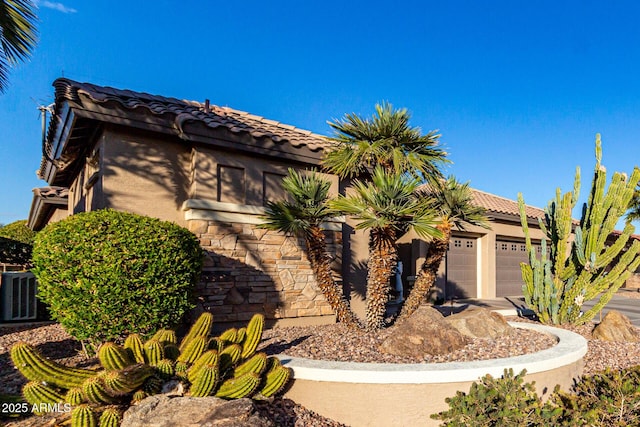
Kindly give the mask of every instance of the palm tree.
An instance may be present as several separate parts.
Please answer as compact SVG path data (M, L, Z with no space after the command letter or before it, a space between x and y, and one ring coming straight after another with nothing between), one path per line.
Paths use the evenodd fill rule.
M35 7L31 1L25 0L0 0L0 94L6 90L8 83L8 69L18 63L27 59L36 45L37 39L37 31L35 27L37 17L34 11Z
M447 153L439 146L439 135L436 130L423 135L420 128L409 126L410 115L406 109L394 110L390 103L376 104L376 112L371 119L364 119L355 114L346 114L343 119L328 123L334 130L336 134L332 139L336 144L335 148L325 156L324 167L343 178L352 178L368 174L378 165L391 172L398 173L408 172L421 179L441 178L441 173L439 168L449 162L446 158Z
M464 230L465 225L476 225L485 228L489 228L484 209L474 204L472 191L468 183L461 184L451 175L446 181L433 185L424 185L421 196L432 200L433 206L438 211L439 223L436 228L441 232L441 237L433 240L429 245L425 260L416 278L413 288L404 304L398 320L406 318L416 311L426 297L437 276L437 271L447 251L453 228Z
M630 203L629 209L626 215L626 222L629 223L635 221L640 220L640 184L634 191L634 193Z
M415 191L419 184L418 180L405 174L389 174L380 165L374 169L370 182L355 180L353 184L353 194L348 196L340 196L330 202L330 207L350 215L358 222L355 229L366 229L370 230L366 306L366 325L368 329L381 329L384 325L384 314L389 297L391 270L397 264L397 237L409 228L413 228L421 237L428 239L434 236L441 237L440 232L435 228L437 223L435 214L428 202L415 197Z
M337 320L349 326L359 326L358 319L350 308L348 301L344 297L342 289L334 279L331 267L331 260L326 250L325 236L321 227L322 223L336 216L336 212L327 205L330 182L323 179L314 172L303 174L289 168L289 175L283 179L283 187L291 199L275 202L268 202L266 209L264 228L300 235L304 238L311 267L314 272L319 288L336 314Z

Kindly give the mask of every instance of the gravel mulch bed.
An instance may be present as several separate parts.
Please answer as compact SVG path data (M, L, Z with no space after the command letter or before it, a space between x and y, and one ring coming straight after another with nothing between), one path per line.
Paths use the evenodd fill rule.
M380 332L355 334L340 324L301 328L280 328L265 331L260 349L272 354L285 353L291 356L306 357L329 360L386 363L405 363L465 361L514 356L544 349L555 344L555 340L543 334L525 330L515 330L509 335L496 340L475 340L463 349L451 354L419 360L383 355L377 349L380 342L393 331L388 329ZM10 346L19 341L26 341L34 345L47 356L67 365L92 366L96 360L87 361L82 353L80 344L71 337L57 323L31 326L0 327L0 394L18 394L26 381L12 365L9 355ZM619 369L640 364L640 343L615 343L592 339L591 332L593 324L565 328L582 335L589 340L589 348L585 359L584 374L588 375L608 368ZM258 404L258 410L280 427L322 426L327 427L339 427L343 424L324 418L288 399L279 399ZM55 425L55 421L42 417L30 417L5 424L14 427ZM521 318L506 318L511 321L529 321Z
M546 349L556 344L556 340L548 335L529 330L513 329L510 334L503 336L498 339L475 339L462 349L451 353L435 356L427 355L420 358L403 357L381 353L378 349L382 342L390 335L394 333L394 329L390 328L377 332L362 332L356 333L342 324L321 325L323 326L279 328L265 331L260 349L271 354L283 353L289 356L334 361L374 363L438 363L458 361L469 361L516 356Z

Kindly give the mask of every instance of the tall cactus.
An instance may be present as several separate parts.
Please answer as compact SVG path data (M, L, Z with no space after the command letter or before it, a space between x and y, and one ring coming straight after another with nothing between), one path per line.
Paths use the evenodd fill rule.
M640 241L636 240L629 244L630 236L636 231L629 222L620 234L612 234L618 221L625 213L640 178L640 170L636 167L630 177L618 172L614 173L610 185L606 190L606 169L601 164L602 153L600 135L596 135L596 164L589 199L583 206L580 224L573 223L572 213L578 199L580 184L580 169L576 171L573 191L564 194L558 189L555 197L545 209L545 219L539 221L540 227L548 242L542 241L540 259L532 244L522 194L518 195L519 209L530 262L521 264L524 283L523 290L527 305L536 313L542 322L557 324L569 323L580 324L590 321L607 303L624 282L640 265ZM591 309L581 313L583 303L599 297L598 301Z

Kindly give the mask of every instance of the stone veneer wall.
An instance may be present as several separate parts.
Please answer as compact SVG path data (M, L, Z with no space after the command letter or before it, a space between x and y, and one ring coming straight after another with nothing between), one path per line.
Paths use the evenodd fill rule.
M201 283L197 285L196 294L198 299L196 311L210 311L218 322L246 321L256 312L264 313L268 319L287 319L314 316L332 316L333 312L318 287L304 250L305 244L303 239L259 228L255 216L237 215L238 222L224 221L217 219L203 219L212 214L192 211L186 215L189 230L196 234L206 252ZM335 229L326 231L328 248L331 254L342 254L341 232Z

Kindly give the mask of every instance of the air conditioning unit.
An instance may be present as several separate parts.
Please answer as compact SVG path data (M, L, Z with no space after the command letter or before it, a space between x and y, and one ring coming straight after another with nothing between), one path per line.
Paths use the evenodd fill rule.
M37 318L37 301L36 297L37 287L37 283L34 275L29 272L7 272L2 274L0 290L3 303L2 318L3 321L11 321L32 320Z

